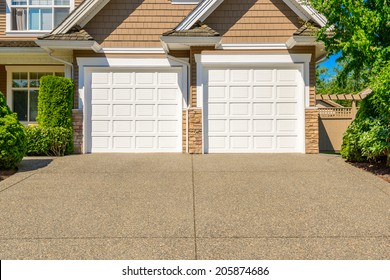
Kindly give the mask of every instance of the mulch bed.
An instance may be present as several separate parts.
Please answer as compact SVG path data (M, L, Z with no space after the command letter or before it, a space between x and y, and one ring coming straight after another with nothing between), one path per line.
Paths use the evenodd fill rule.
M375 175L390 183L390 167L386 166L386 160L385 158L376 162L354 163L350 163L354 166L358 168L362 169Z
M0 170L0 181L4 180L9 177L16 173L18 171L15 169L11 169L13 170Z

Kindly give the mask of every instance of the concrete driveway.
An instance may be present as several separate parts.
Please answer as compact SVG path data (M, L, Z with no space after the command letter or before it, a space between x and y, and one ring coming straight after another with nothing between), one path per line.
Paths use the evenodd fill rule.
M345 163L340 157L332 155L216 155L194 156L178 154L101 154L72 156L61 158L26 158L21 165L20 172L0 183L0 259L390 259L390 184Z

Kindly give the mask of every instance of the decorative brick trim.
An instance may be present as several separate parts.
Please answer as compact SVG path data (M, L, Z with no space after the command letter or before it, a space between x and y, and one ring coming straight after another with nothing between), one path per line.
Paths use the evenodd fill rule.
M189 132L188 130L189 136L189 154L202 154L202 109L198 108L190 108L188 112L189 116Z
M79 109L73 109L72 112L73 131L74 151L75 154L82 154L83 152L83 111Z
M306 149L306 154L318 154L319 152L319 120L318 109L316 108L309 108L305 110L305 131L306 137L305 135Z

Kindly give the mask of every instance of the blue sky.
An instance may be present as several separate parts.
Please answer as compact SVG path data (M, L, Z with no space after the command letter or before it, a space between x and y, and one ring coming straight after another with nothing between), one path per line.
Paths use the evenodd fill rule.
M328 68L329 70L329 75L333 75L335 74L333 70L336 65L337 65L336 60L340 55L340 53L333 55L330 57L324 62L320 64L320 66L324 66Z

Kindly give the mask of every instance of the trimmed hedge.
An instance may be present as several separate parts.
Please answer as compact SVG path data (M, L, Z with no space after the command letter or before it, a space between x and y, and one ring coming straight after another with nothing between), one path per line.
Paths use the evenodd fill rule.
M45 76L40 79L40 87L38 99L38 113L37 120L40 127L47 128L52 128L61 127L69 130L71 134L70 141L67 146L65 154L71 154L73 151L73 141L72 112L74 89L74 85L72 79L54 76Z
M62 127L57 127L49 128L38 126L30 126L26 128L27 142L27 155L32 156L64 156L67 148L72 139L72 134L70 130Z
M24 127L18 120L16 114L12 113L5 101L4 95L0 92L0 169L11 169L16 168L23 158L25 154L26 150L26 136Z

